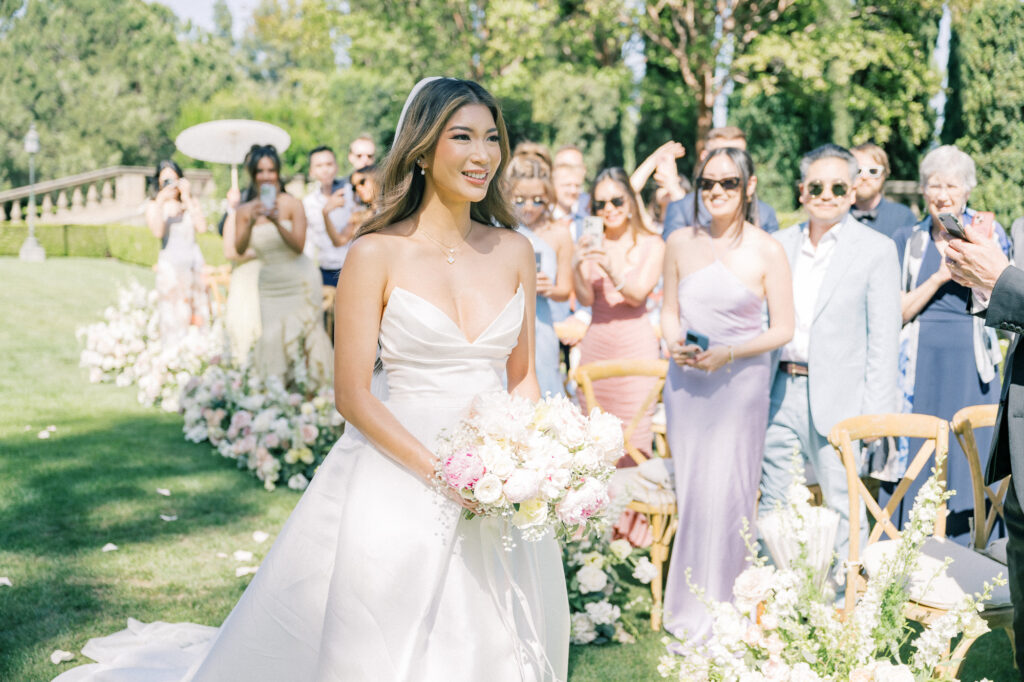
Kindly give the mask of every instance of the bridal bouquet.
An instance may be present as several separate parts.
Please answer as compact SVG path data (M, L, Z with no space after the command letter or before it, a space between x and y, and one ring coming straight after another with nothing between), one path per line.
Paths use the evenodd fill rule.
M474 502L483 516L507 518L529 540L538 540L552 530L570 535L600 530L607 521L605 511L609 504L608 483L623 449L622 427L618 418L595 409L588 418L563 396L549 397L536 403L503 392L479 395L474 401L467 416L455 427L439 436L436 474L439 484L451 488L463 499Z

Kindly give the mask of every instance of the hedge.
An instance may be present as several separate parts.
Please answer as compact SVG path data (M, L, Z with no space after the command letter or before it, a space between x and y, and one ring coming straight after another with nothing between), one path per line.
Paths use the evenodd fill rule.
M35 234L49 257L112 257L122 261L149 267L156 263L160 248L159 243L145 227L115 224L103 225L47 225L36 225ZM0 223L0 255L17 256L21 245L27 236L28 230L26 223ZM219 265L226 263L222 250L221 237L214 233L198 234L198 242L206 264Z

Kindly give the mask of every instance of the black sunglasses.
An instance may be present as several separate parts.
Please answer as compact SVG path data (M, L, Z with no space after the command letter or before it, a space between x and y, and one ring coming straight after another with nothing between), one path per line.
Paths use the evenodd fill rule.
M535 196L530 200L534 206L545 206L548 202L545 197ZM513 200L514 205L518 206L522 206L526 204L528 200L524 197L520 196L516 196Z
M730 177L722 179L715 179L702 177L698 179L699 189L706 192L711 192L715 185L721 185L722 189L726 191L734 191L740 187L741 181L740 177Z
M626 201L624 197L615 197L607 201L603 201L597 200L593 201L593 204L595 211L602 211L608 203L617 208L624 206Z
M819 181L810 181L807 186L807 190L810 196L815 197L822 195L826 187L826 183ZM843 182L834 182L829 185L831 192L834 197L842 197L846 195L850 188L848 184Z

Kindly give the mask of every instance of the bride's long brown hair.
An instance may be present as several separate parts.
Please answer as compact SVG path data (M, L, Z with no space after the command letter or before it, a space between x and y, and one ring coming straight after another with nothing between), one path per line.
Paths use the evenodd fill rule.
M507 130L497 101L487 90L473 81L448 78L442 78L427 83L410 102L405 118L391 149L383 161L378 176L380 180L380 211L358 230L357 237L377 231L411 216L419 207L425 192L425 177L420 174L416 160L429 154L435 147L449 119L461 107L473 104L485 105L493 116L498 133L501 157L498 169L491 169L491 180L484 198L471 204L471 218L481 223L513 229L518 221L502 190L501 183L510 155Z

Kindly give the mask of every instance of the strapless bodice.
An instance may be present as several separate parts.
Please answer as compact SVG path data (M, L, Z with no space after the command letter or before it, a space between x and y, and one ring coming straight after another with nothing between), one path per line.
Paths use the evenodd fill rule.
M456 323L444 312L423 298L407 290L397 287L392 290L381 320L380 333L381 359L387 374L389 401L422 401L463 402L479 393L502 390L507 359L519 339L525 308L522 285L476 340L468 340Z
M758 335L762 330L764 301L748 287L718 259L710 264L691 273L679 282L678 297L682 331L689 329L707 335L713 344L731 344L740 343Z
M299 255L287 245L273 224L268 221L261 221L252 226L250 243L263 263L270 263L294 260ZM281 226L290 231L292 227L291 221L281 220Z

